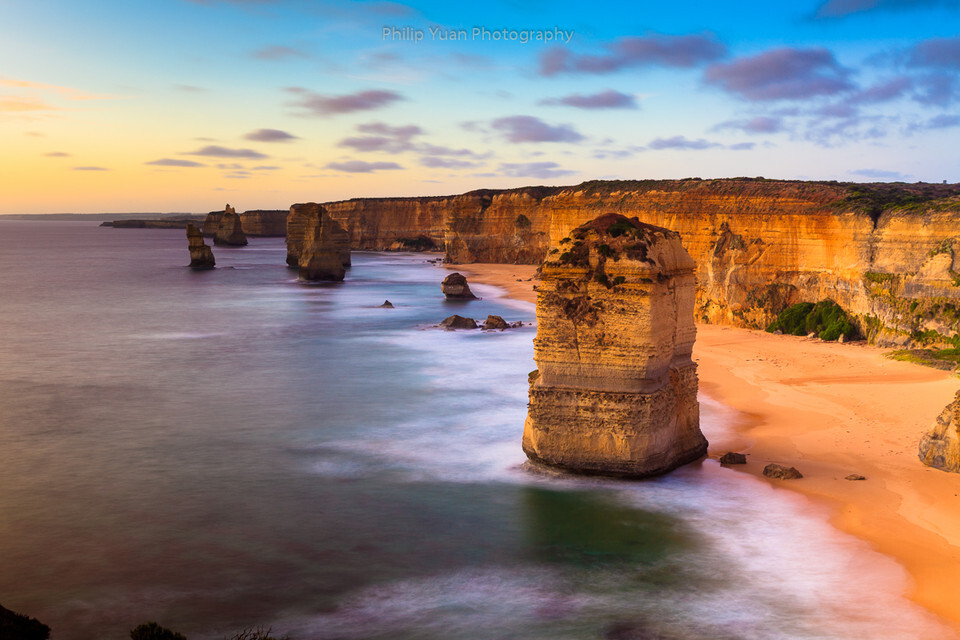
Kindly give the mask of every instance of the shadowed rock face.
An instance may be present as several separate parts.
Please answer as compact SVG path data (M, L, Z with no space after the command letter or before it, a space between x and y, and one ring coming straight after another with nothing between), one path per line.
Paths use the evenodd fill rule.
M960 473L960 391L958 391L953 402L948 405L938 417L934 428L921 439L919 447L919 458L926 465L946 471Z
M343 254L349 255L349 248L346 244L347 238L342 228L328 216L323 206L313 203L292 205L288 221L295 218L302 231L303 242L298 258L298 271L300 280L317 281L343 281L345 274Z
M189 266L195 269L209 269L215 267L215 259L212 250L205 243L201 230L193 224L188 224L186 228L186 232L191 261Z
M287 237L286 241L287 253L286 261L288 266L294 268L300 268L300 259L308 239L308 226L312 225L315 219L322 214L325 226L324 232L329 241L336 244L340 261L343 267L351 266L351 250L350 237L340 224L331 218L324 207L316 203L304 203L291 206L287 219Z
M240 218L235 211L230 205L226 205L224 212L218 224L214 240L214 245L240 246L244 246L248 244L246 236L243 230Z
M577 228L543 264L537 307L538 332L534 344L538 370L531 375L529 409L523 436L523 449L531 459L579 472L639 477L663 473L705 455L708 443L699 429L696 364L690 359L695 336L693 311L695 294L694 262L682 246L678 233L610 213Z
M476 297L469 288L466 277L459 273L452 273L445 278L441 284L441 288L447 299L454 300L465 300L476 299Z

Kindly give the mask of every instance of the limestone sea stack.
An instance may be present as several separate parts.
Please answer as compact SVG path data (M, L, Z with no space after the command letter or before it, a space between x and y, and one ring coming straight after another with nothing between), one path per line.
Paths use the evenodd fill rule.
M325 231L331 242L335 242L338 248L338 253L343 267L351 266L351 251L350 236L339 223L331 218L324 207L316 203L293 204L289 211L286 224L287 234L286 242L287 252L286 262L289 267L300 269L300 258L307 241L307 225L322 214Z
M315 203L309 203L291 206L291 217L295 215L302 217L303 240L298 261L299 279L310 281L342 281L345 276L345 268L343 262L343 254L345 250L349 253L349 247L345 245L343 230L327 213L323 206Z
M948 405L937 418L934 428L921 439L919 447L919 456L921 461L929 466L946 471L960 473L960 391L958 391L953 402Z
M243 230L239 215L235 212L234 208L227 204L218 224L214 239L214 245L240 246L244 246L248 244L247 238Z
M447 276L443 281L441 285L442 291L448 300L467 300L476 299L476 297L469 288L466 277L459 273L455 272Z
M530 374L529 407L521 444L530 459L577 472L636 477L661 474L706 455L707 442L699 428L696 366L691 357L696 332L694 324L695 264L683 246L678 233L617 214L607 214L575 229L543 263L537 305L538 332L534 342L537 371Z
M215 259L212 250L205 243L201 229L192 224L187 224L186 229L186 233L188 240L188 245L191 261L189 267L196 269L210 269L215 267Z

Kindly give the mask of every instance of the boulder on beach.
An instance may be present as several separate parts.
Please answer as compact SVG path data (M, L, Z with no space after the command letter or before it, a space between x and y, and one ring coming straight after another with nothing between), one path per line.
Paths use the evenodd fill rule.
M490 330L502 330L511 328L511 325L505 321L502 317L495 315L488 315L486 319L483 323L483 329Z
M457 315L452 315L443 320L440 324L440 326L450 330L463 329L477 329L478 326L474 319Z
M467 300L474 299L477 297L470 291L466 277L458 272L455 272L446 277L441 284L442 291L448 300Z
M719 458L719 462L724 465L735 465L746 464L747 460L745 454L734 452L728 452Z
M188 224L186 228L186 233L188 240L188 245L191 261L189 267L196 269L212 269L215 265L215 259L211 248L205 244L202 232L198 227L192 224Z
M786 480L803 478L803 476L795 467L787 467L777 464L768 464L763 471L764 476L775 479L782 479Z

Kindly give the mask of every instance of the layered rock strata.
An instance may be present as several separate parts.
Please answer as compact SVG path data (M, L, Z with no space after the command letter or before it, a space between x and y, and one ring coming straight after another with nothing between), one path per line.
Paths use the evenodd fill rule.
M447 276L441 283L441 289L447 300L470 300L477 298L472 292L469 287L466 277L456 271Z
M301 254L308 237L309 230L315 219L322 218L324 231L328 240L336 245L342 267L351 266L351 250L352 246L350 236L337 221L330 217L325 207L316 203L304 203L291 205L287 218L286 228L287 232L286 245L287 249L286 264L293 268L300 268Z
M664 473L706 454L707 442L699 428L696 364L690 359L696 332L693 313L695 293L694 263L683 247L678 233L610 213L574 230L544 261L537 304L538 333L534 342L537 371L531 374L528 412L521 446L531 459L578 472L638 477Z
M248 244L247 238L243 230L240 218L233 208L228 203L219 221L214 238L214 245L239 246L244 246Z
M298 258L298 275L301 280L316 281L342 281L345 276L344 253L349 254L349 247L345 245L345 235L342 228L328 216L325 209L316 203L308 203L291 206L290 218L296 218L302 230L304 240Z
M189 267L196 269L210 269L215 267L215 259L211 248L205 244L202 232L198 227L192 224L187 224L186 229L186 233L188 240L188 245L191 261Z
M958 391L953 402L949 404L937 418L934 428L921 439L919 446L919 458L926 465L946 471L960 473L960 391Z

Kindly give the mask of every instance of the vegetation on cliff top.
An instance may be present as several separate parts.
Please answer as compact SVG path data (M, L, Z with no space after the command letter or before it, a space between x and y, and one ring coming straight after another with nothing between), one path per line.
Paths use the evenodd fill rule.
M791 306L781 312L775 321L768 326L767 331L772 333L778 330L785 334L803 336L815 332L822 340L831 341L837 340L841 335L847 340L857 337L858 333L856 326L852 323L847 313L835 302L828 298L815 304L809 302L799 303Z
M7 640L48 640L50 633L50 628L46 625L33 618L12 611L0 606L0 639Z

